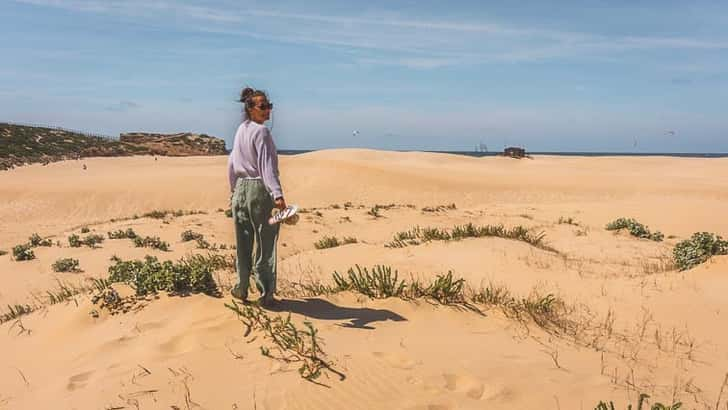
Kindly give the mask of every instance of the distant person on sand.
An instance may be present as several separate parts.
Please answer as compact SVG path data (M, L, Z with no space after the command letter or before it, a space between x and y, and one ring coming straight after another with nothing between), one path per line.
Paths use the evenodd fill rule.
M286 208L279 177L277 151L270 131L263 123L269 119L272 106L264 92L250 88L244 88L241 93L240 101L243 105L244 112L242 122L236 132L228 163L230 189L232 193L231 206L235 227L237 259L236 264L239 280L231 292L234 297L247 301L250 275L254 265L256 285L261 294L260 304L267 307L275 302L274 295L276 288L276 245L280 224L269 225L268 220L274 207L282 210Z

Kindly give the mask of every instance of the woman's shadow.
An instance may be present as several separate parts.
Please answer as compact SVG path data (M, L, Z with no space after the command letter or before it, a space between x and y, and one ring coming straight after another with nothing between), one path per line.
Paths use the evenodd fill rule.
M347 320L349 321L338 325L346 327L375 330L369 323L388 320L399 321L406 321L407 319L398 314L388 310L383 309L355 308L338 306L328 301L317 298L308 298L300 300L282 299L275 306L271 306L269 310L281 312L290 312L300 314L308 317L325 320Z

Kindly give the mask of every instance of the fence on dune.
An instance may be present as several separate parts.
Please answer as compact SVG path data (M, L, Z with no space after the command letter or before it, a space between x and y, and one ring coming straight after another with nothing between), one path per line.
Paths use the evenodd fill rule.
M36 123L29 123L6 121L2 121L0 124L6 124L14 126L19 126L40 128L60 131L73 133L82 135L87 137L99 139L104 140L115 141L119 141L119 138L108 135L98 133L94 133L86 131L73 129L52 125Z

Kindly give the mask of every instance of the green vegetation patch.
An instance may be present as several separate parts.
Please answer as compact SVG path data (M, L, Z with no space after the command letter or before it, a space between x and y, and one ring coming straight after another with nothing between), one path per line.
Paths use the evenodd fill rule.
M324 249L336 247L347 244L356 243L358 242L356 238L352 237L344 237L340 240L335 237L324 236L323 238L318 241L314 243L315 249Z
M179 209L177 210L155 210L142 214L142 217L147 217L155 219L163 219L169 215L176 217L180 217L182 216L189 215L206 214L206 212L201 210L189 210L187 211Z
M33 247L40 247L38 246L48 247L52 246L52 240L47 238L42 238L39 234L35 233L33 233L29 238L28 243Z
M40 162L44 163L61 160L92 156L119 156L136 155L149 152L148 148L137 146L106 138L59 129L0 123L0 170L7 169L24 164Z
M93 248L97 248L97 245L101 243L105 240L104 236L97 234L92 234L82 238L75 234L73 234L68 237L69 246L73 247L77 247L86 246Z
M181 240L184 242L202 239L204 239L204 235L200 233L195 232L191 230L187 230L181 233Z
M327 357L322 348L322 342L318 335L318 331L309 320L304 322L304 328L299 328L292 322L290 313L285 317L278 315L270 315L256 305L243 305L236 303L233 299L232 304L225 304L226 307L235 312L239 320L245 327L244 337L249 337L252 331L258 331L263 333L265 338L271 341L273 347L261 346L261 355L288 363L293 362L300 363L298 370L300 376L308 381L319 384L316 380L326 371L337 375L340 380L345 380L345 375L333 368L333 364Z
M176 295L184 295L192 293L203 293L215 296L219 296L219 290L213 278L213 273L219 266L220 261L202 257L195 257L183 258L176 262L167 261L161 262L154 256L146 256L144 260L137 260L125 261L115 257L111 259L115 264L109 267L109 281L113 283L119 282L128 284L134 288L138 297L163 291Z
M218 249L217 245L212 245L205 239L203 234L189 230L182 232L181 237L182 242L195 241L198 249L207 249L216 250ZM223 249L222 245L219 249ZM227 246L224 247L227 248Z
M457 278L451 270L446 274L437 275L434 280L426 283L413 278L409 280L401 279L397 271L386 265L376 265L369 269L356 265L345 274L333 273L333 286L317 282L307 283L294 283L308 296L316 296L348 291L356 292L372 298L382 298L395 297L407 300L424 298L445 305L453 305L473 309L478 306L501 309L509 317L525 323L531 321L545 330L560 334L575 334L580 331L582 325L571 317L573 310L560 298L550 293L545 295L535 291L525 297L514 297L506 287L491 285L475 290L469 287L463 278Z
M157 236L152 237L148 236L143 238L138 236L132 239L136 247L147 247L156 249L164 251L169 251L169 245L167 242L163 241Z
M698 265L708 260L713 255L728 255L728 241L723 240L721 236L706 232L695 232L690 239L679 242L673 249L673 256L676 264L680 270L686 270Z
M397 270L393 270L390 266L382 265L375 265L370 269L356 265L348 270L346 274L341 274L335 271L333 275L334 286L330 286L319 283L299 284L306 294L314 296L325 294L331 294L346 291L353 291L377 299L395 297L407 300L422 298L431 299L445 305L459 304L468 305L468 301L465 292L465 280L461 278L455 278L450 270L446 275L439 275L431 282L426 284L418 280L407 281L400 278Z
M395 248L405 247L409 245L418 245L425 242L459 240L467 238L490 237L498 237L507 239L518 240L525 242L542 249L554 252L557 251L544 243L545 234L542 232L534 234L528 229L520 225L510 228L506 228L502 225L492 225L476 226L471 223L463 225L456 225L450 230L434 227L421 227L417 226L407 231L403 231L399 232L394 235L393 241L385 244L386 247Z
M431 213L436 212L440 212L457 209L455 203L452 203L447 205L429 206L424 207L420 210L423 212L429 212Z
M69 258L61 258L52 264L52 269L56 272L76 272L80 271L79 263L79 259Z
M630 234L639 238L643 238L655 241L661 241L664 239L664 235L659 231L652 232L644 225L631 218L619 218L605 225L607 230L614 230L627 229Z
M35 255L30 244L20 244L15 246L12 250L13 254L13 258L17 261L31 260L35 259Z
M363 294L372 298L406 297L407 286L403 280L399 280L397 271L392 272L392 268L387 266L378 265L373 267L371 272L366 268L361 268L355 264L356 272L353 268L349 269L345 276L334 271L333 278L336 286L331 291L343 291L352 290Z
M135 231L131 228L127 228L126 230L119 230L110 232L106 232L109 239L134 239L138 237L138 236Z

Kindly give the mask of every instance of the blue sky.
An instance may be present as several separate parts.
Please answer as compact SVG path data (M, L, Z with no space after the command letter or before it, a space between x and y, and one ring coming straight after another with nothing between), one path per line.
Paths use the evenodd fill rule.
M389 149L469 150L482 141L492 150L519 144L533 151L728 152L728 2L643 1L503 2L467 1L317 1L297 2L129 0L1 0L0 5L0 121L44 123L114 135L124 131L203 132L224 138L229 144L239 120L240 106L234 102L244 84L267 90L274 105L273 134L280 149L359 147Z

